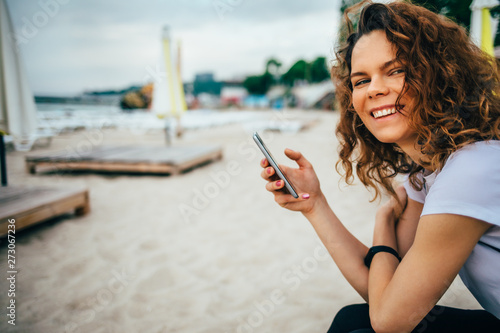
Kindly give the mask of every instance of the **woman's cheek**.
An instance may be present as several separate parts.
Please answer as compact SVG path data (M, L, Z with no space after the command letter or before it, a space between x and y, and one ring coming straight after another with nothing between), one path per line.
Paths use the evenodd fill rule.
M353 106L357 113L359 114L358 111L360 106L359 103L360 105L358 98L359 100L358 94L354 93L353 92L352 99Z

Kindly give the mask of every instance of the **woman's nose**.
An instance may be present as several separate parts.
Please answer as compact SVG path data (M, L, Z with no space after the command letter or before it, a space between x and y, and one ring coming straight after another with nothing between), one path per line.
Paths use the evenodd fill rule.
M384 80L381 78L372 77L367 92L369 98L374 98L378 96L384 96L388 94L389 90Z

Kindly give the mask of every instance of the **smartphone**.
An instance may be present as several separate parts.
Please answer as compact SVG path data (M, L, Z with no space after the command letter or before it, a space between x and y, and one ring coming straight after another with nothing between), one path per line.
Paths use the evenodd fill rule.
M296 191L291 183L287 178L284 173L279 167L277 163L274 159L261 138L257 132L254 132L253 137L254 140L268 161L272 167L273 167L280 179L284 181L285 187L291 195L295 198L299 197Z

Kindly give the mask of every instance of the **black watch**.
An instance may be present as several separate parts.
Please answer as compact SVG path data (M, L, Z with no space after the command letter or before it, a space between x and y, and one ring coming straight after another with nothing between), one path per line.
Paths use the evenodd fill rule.
M386 252L392 254L401 262L401 258L399 255L397 251L390 247L386 246L374 246L369 249L367 254L364 259L364 264L365 262L366 267L370 268L371 263L373 259L374 255L380 252Z

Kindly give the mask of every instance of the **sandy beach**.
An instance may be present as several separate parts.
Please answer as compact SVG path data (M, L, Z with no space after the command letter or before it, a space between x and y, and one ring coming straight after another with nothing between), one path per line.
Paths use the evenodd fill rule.
M67 149L89 141L92 145L111 144L164 145L164 133L159 130L140 134L121 129L82 130L56 136L49 147L39 147L31 152L7 152L9 185L85 187L90 191L91 212L81 218L69 214L19 233L16 237L16 255L18 271L16 282L16 326L8 324L6 315L8 282L5 278L7 274L7 242L2 238L0 245L0 268L4 277L0 281L0 332L185 332L194 333L264 332L326 332L336 312L345 305L363 301L344 279L308 222L301 214L285 210L275 204L260 175L259 161L263 157L253 142L249 128L242 123L186 131L182 139L175 140L174 145L183 146L213 144L223 146L224 156L221 160L175 176L80 173L40 173L32 176L26 172L24 159L27 155ZM293 165L283 154L285 147L301 151L313 164L320 179L322 188L335 212L353 234L370 246L375 212L381 201L369 202L372 196L362 185L346 186L335 171L337 144L334 132L339 113L312 111L289 111L286 116L305 121L316 120L312 126L297 133L267 132L261 133L277 160L284 164ZM440 303L466 308L479 308L477 302L457 279Z

